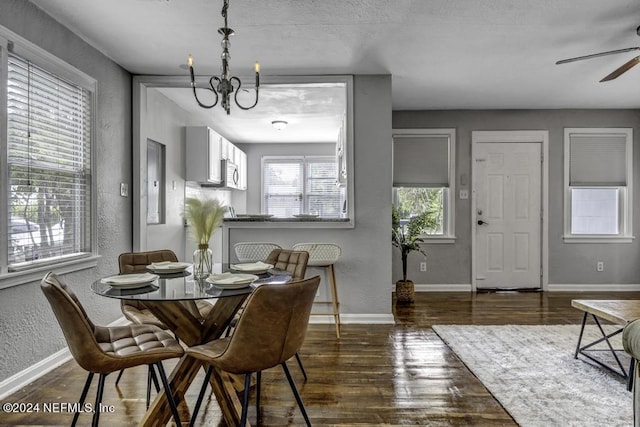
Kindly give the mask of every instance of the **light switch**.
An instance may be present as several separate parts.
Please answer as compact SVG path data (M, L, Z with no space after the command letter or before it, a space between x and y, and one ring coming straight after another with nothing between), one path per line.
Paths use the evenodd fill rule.
M128 184L126 183L121 183L120 186L120 195L123 197L128 197Z
M469 193L467 189L463 189L459 191L459 198L462 199L468 199L469 195Z

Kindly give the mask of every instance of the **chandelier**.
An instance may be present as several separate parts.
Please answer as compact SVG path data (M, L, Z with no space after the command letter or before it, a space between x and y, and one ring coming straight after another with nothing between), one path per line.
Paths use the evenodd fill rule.
M237 106L245 111L254 108L258 102L260 64L256 61L254 66L255 76L255 102L250 106L243 106L238 101L237 96L242 84L239 78L235 76L231 76L229 63L230 57L229 49L230 45L229 36L233 35L234 31L227 26L227 12L229 5L229 0L224 0L223 6L221 14L224 19L224 27L218 29L218 32L223 36L221 44L222 48L222 68L220 77L212 76L209 80L209 87L201 88L212 92L215 96L215 101L211 104L204 104L198 98L196 90L196 84L194 75L193 58L190 53L188 57L188 65L190 73L191 85L195 99L200 107L209 109L217 106L219 99L223 109L230 115L231 94L235 91L234 100ZM215 80L218 85L213 85ZM235 82L238 87L233 87Z

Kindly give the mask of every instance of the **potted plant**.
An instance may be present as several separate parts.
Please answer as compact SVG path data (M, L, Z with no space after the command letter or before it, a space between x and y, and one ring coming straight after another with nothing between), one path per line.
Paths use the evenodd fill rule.
M212 252L209 246L209 242L214 232L222 223L226 207L216 199L199 199L195 197L189 197L185 199L185 205L184 216L192 234L198 246L193 256L193 271L194 277L198 279L205 278L212 272L213 260Z
M415 251L421 253L426 259L426 254L419 244L425 241L420 237L426 229L432 228L435 224L435 220L432 212L426 211L405 221L401 221L401 217L399 209L394 204L392 207L392 245L400 249L401 254L403 275L402 280L396 281L396 303L402 304L414 302L414 282L407 279L407 262L409 253Z

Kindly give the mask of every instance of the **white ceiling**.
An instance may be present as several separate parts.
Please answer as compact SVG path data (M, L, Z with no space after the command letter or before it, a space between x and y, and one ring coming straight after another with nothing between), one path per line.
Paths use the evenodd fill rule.
M392 74L393 110L441 109L602 108L640 108L640 64L612 82L599 83L600 79L637 55L638 51L558 65L556 60L640 45L636 29L640 24L640 5L638 0L271 0L230 0L228 25L235 30L231 47L231 69L234 74L251 78L253 62L260 60L262 75ZM219 74L221 49L218 28L222 26L221 0L30 0L133 74L185 75L186 54L193 54L197 73L202 75ZM232 108L232 116L241 110Z

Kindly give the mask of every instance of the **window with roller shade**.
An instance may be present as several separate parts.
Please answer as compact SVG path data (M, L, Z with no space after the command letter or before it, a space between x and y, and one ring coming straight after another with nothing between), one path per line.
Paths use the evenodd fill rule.
M344 190L336 185L336 157L264 157L262 162L263 188L262 209L263 213L285 218L303 214L317 215L324 218L335 218L340 217L344 203Z
M7 271L85 256L92 252L92 178L91 161L93 92L88 88L86 75L80 76L81 85L73 80L74 71L59 60L31 62L28 50L22 49L20 53L9 53L6 78L7 144L7 209L6 222ZM42 55L33 55L40 60Z
M630 240L632 236L632 185L633 181L632 152L632 128L566 128L564 136L565 156L565 241L575 240L583 242L589 238L599 242L603 239Z
M401 223L406 222L412 217L420 214L425 211L430 213L436 224L435 228L424 230L426 238L455 238L454 220L455 142L455 129L396 129L393 135L393 202L398 208L401 218Z

